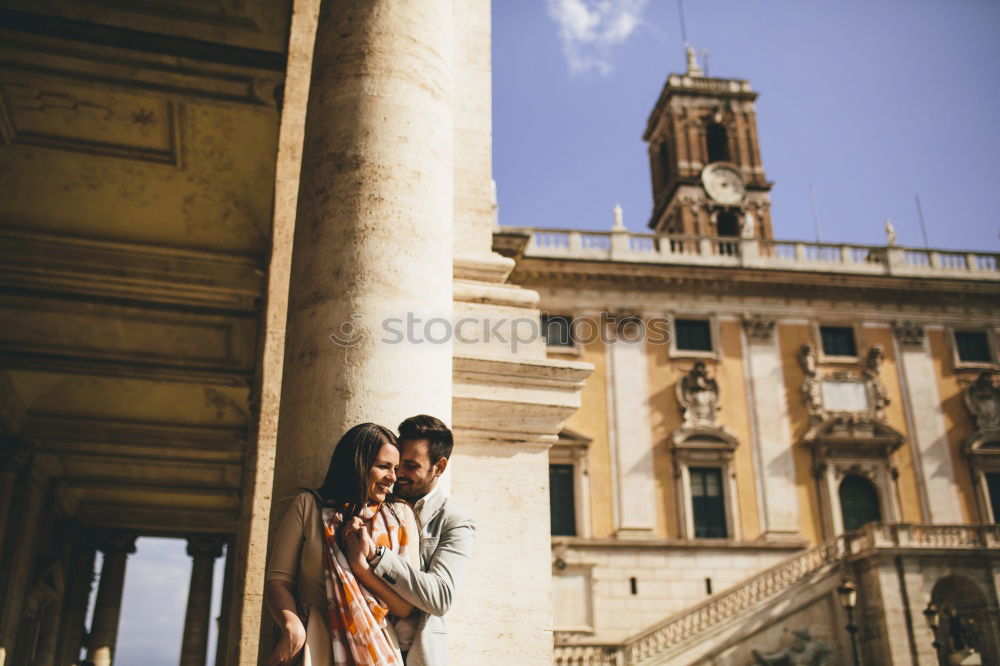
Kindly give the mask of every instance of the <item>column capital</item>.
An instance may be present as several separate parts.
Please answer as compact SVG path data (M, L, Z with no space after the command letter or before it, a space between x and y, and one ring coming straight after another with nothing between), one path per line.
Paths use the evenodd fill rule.
M768 342L772 341L777 319L758 314L750 315L744 314L741 319L742 326L749 339L754 342Z
M196 536L188 537L187 554L194 558L209 556L214 560L221 556L222 552L222 548L225 541L223 537L207 535L200 535Z
M102 551L105 555L118 554L132 554L136 552L135 542L137 537L135 534L116 530L107 530L100 533L98 537L98 549Z
M911 321L893 321L891 325L893 333L896 339L902 347L922 347L925 335L924 327L922 323Z

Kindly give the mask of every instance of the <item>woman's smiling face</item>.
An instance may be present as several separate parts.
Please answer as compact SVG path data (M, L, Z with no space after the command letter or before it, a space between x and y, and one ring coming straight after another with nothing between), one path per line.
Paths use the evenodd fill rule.
M367 498L369 502L384 502L386 498L396 480L396 469L399 463L399 451L396 447L385 443L380 450L374 463L368 473L368 487Z

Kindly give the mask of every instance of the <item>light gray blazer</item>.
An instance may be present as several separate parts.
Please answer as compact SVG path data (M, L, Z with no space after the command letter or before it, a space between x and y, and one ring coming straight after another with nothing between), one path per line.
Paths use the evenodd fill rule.
M421 527L420 556L422 570L417 570L395 553L387 550L372 570L403 598L421 610L414 639L406 659L407 666L446 666L448 659L447 629L444 617L451 605L472 553L475 536L475 526L471 517L452 503L441 493L435 493L421 508L417 517Z

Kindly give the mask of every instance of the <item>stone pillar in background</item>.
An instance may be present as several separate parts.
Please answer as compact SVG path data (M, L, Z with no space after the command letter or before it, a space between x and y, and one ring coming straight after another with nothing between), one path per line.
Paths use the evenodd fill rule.
M59 630L61 634L56 662L60 666L78 662L84 632L89 600L95 578L94 566L96 558L96 550L93 531L84 528L74 540L65 593L67 597Z
M394 429L402 419L421 412L451 421L451 342L428 343L429 336L439 340L450 323L452 290L452 162L451 61L453 14L452 0L423 0L419 3L342 1L323 2L318 23L305 133L289 295L285 359L274 483L273 528L298 487L319 485L336 441L350 426L369 421ZM389 333L384 325L403 332L409 316L412 335ZM426 328L428 320L441 317L441 321Z
M656 524L657 499L653 466L653 445L649 411L648 368L644 335L636 340L629 340L626 327L620 326L621 331L611 330L613 342L606 346L609 412L609 440L613 456L612 463L616 471L612 474L615 497L614 510L616 535L620 537L652 537ZM615 324L610 324L611 329L615 329Z
M39 456L33 455L30 448L24 448L22 452L7 461L12 467L7 468L5 481L10 484L10 497L6 523L4 527L5 538L16 542L16 548L7 543L4 549L8 554L0 571L0 666L4 666L13 652L18 637L33 566L37 555L40 527L44 521L44 505L50 470L46 470L46 462Z
M923 326L914 322L893 322L893 328L905 409L923 513L927 521L938 524L958 524L964 522L960 504L957 483L953 468L942 404L936 381L937 374Z
M97 546L104 553L104 557L88 643L87 659L93 662L94 666L110 666L113 662L119 624L123 590L128 555L135 552L135 535L119 532L108 532Z
M792 453L793 446L780 353L775 334L776 324L774 320L757 316L743 320L747 391L750 395L753 454L758 495L761 500L761 536L768 541L801 541L800 516L794 464Z
M192 566L181 649L180 666L205 666L211 617L212 585L215 560L222 554L222 538L207 536L197 536L188 539L187 553L192 557Z

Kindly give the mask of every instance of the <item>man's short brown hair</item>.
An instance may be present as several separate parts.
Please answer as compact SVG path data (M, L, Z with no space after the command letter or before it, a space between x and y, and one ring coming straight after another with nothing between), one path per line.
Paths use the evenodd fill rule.
M428 454L432 465L442 458L449 459L453 449L453 435L449 428L440 420L432 416L422 414L405 419L398 427L400 444L405 440L413 440L426 439L428 443Z

